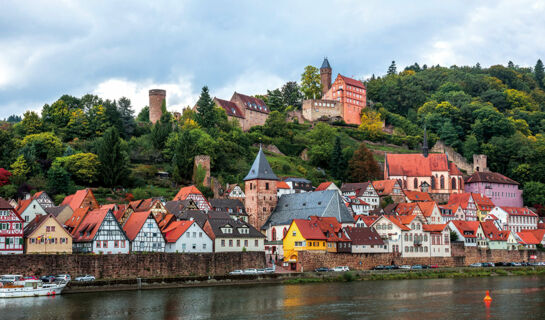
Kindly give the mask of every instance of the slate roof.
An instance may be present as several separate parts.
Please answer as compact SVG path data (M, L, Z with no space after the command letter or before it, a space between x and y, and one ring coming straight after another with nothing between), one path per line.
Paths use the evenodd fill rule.
M331 69L331 67L327 58L324 58L323 62L320 68L321 69Z
M312 182L311 181L307 179L295 177L288 177L284 179L283 180L283 181L288 182L304 183L308 184Z
M240 118L244 118L243 114L235 103L230 101L217 98L214 98L215 103L225 110L227 115Z
M502 184L519 185L519 183L499 173L493 172L480 172L478 171L474 173L466 180L466 184L481 182L495 183Z
M266 180L280 180L273 171L261 147L260 148L256 157L248 174L244 179L244 181L257 179Z
M278 225L290 225L293 219L307 219L311 216L326 217L335 217L341 223L353 223L354 219L346 207L339 193L335 190L320 191L301 193L290 194L284 195L279 199L276 207L262 227L262 229L266 229L271 226Z
M352 245L383 245L384 243L381 237L378 233L374 228L358 227L353 227L345 229L352 241Z
M43 209L46 211L46 213L54 215L56 218L66 207L70 207L67 205L65 205L63 206L48 207Z
M231 215L233 214L242 215L247 215L244 205L241 200L235 199L212 199L211 198L210 203L212 207L212 210L225 212ZM232 209L232 212L229 212L228 209Z
M219 218L210 218L206 221L210 225L213 235L209 235L215 238L265 238L265 236L260 232L248 223L238 220ZM231 226L233 230L233 233L222 233L221 228L228 225ZM245 234L239 233L238 228L242 228L246 226L249 230L249 234Z
M177 215L181 213L188 208L195 206L191 209L197 208L197 206L194 202L194 201L190 199L185 199L187 200L183 200L169 201L165 203L165 207L167 211L175 215Z

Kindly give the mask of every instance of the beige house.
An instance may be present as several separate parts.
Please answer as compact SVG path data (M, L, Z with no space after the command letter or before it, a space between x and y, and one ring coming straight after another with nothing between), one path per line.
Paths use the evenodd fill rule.
M52 213L47 215L39 215L27 225L24 229L25 249L25 253L44 253L48 254L61 253L72 253L72 237L69 232L64 229L61 223L60 224Z
M45 210L47 214L51 214L55 216L58 222L64 225L67 220L72 217L73 213L73 212L72 208L68 205L63 205L65 206L57 206L46 208L45 209Z

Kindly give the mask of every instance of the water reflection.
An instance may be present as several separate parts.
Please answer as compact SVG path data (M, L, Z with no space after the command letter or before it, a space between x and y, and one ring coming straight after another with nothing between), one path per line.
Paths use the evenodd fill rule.
M279 285L197 288L95 293L47 297L0 300L0 319L199 319L345 319L349 318L398 319L464 319L468 318L487 319L509 318L514 319L545 319L545 277L497 277L490 278L383 281L297 285ZM482 300L486 290L490 290L493 300L488 307Z

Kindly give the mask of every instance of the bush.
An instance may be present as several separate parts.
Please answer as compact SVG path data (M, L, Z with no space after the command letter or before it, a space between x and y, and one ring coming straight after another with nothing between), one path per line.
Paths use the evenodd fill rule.
M347 282L351 282L351 281L355 280L356 277L354 273L350 271L346 272L342 275L342 277L343 281Z

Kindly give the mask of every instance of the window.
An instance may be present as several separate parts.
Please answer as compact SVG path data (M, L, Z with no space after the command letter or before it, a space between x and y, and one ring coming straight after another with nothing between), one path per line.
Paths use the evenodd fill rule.
M96 247L99 248L101 247L101 241L96 241Z
M244 247L248 247L248 240L244 240Z
M254 243L255 247L258 247L259 245L259 240L255 240Z
M50 231L50 226L46 226L46 232L50 232L51 230Z
M225 247L225 240L221 240L221 246L224 247Z
M269 182L265 183L266 190L269 190L269 183L267 183Z
M417 179L416 177L413 181L413 185L414 189L417 189L418 188L418 184Z
M440 189L444 189L445 187L445 180L443 175L441 175L440 180Z
M119 248L119 241L115 240L117 241L114 241L114 248Z
M108 241L103 241L103 246L101 247L105 248L108 248Z
M182 245L182 251L185 251L186 249L186 245L184 242Z
M233 247L233 240L229 240L229 247Z
M296 236L296 231L293 231L292 234L292 236Z
M192 234L194 239L195 237L196 239L196 232L194 232Z
M238 240L236 241L237 247L240 247L240 240L236 239Z

